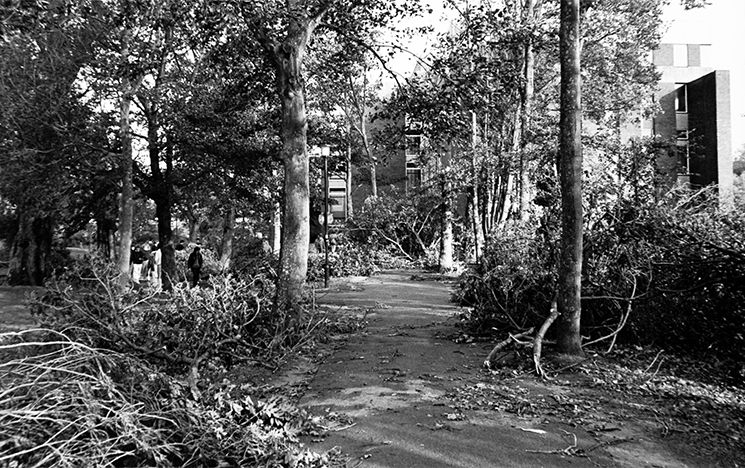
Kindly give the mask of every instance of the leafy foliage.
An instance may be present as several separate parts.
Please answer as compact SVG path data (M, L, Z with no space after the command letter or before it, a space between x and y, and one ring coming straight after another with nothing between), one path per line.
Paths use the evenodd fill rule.
M258 276L240 281L229 277L213 277L209 288L188 288L184 285L177 285L172 293L164 296L148 289L118 286L117 272L110 264L94 259L92 264L79 264L64 275L33 304L33 311L42 324L58 330L89 345L142 356L176 373L191 372L192 391L198 395L197 381L200 370L206 367L231 365L244 359L268 358L274 347L282 344L283 336L279 331L282 318L272 313L273 283L264 277Z
M239 466L327 467L327 458L303 449L297 439L305 420L304 416L290 404L279 399L255 400L247 396L237 398L217 384L206 400L191 400L183 383L163 373L146 362L128 355L92 348L63 334L36 330L26 332L0 334L0 350L15 355L0 366L4 397L0 403L0 442L3 464L9 466L177 466L186 467L230 465ZM29 420L28 413L37 415Z

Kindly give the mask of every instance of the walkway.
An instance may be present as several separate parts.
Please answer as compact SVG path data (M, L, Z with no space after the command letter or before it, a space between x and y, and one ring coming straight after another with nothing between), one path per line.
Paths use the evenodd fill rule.
M597 444L588 434L575 428L493 411L459 411L452 399L454 390L468 385L478 386L483 379L480 365L489 350L489 344L459 345L451 340L458 310L449 300L449 287L440 282L412 280L410 272L394 272L370 278L363 283L360 291L331 292L318 300L326 306L369 309L369 325L365 332L351 337L347 345L337 351L321 366L300 404L317 413L337 413L350 416L353 426L333 433L321 443L309 444L312 448L327 450L337 446L353 460L348 466L375 467L402 467L584 466L613 465L603 450L594 451L592 459L530 451L562 450L573 444L571 434L577 434L579 447L589 447Z

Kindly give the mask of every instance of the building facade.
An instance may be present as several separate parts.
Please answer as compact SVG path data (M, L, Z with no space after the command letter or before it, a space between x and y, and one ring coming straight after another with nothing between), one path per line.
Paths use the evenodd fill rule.
M694 188L718 183L720 195L728 194L732 191L733 175L733 159L731 143L730 82L729 71L711 68L711 46L704 44L662 44L654 53L653 60L661 75L655 99L661 110L653 119L641 123L641 136L654 136L675 141L676 150L667 156L661 156L658 160L658 169L669 185L686 184Z

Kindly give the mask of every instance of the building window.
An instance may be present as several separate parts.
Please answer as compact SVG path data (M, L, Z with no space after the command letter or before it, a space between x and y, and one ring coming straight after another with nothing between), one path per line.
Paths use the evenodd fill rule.
M677 112L688 112L687 87L687 85L683 83L676 83L676 89L675 106Z
M687 44L673 44L673 66L678 67L688 67L688 49Z
M421 135L406 135L406 145L405 149L407 157L407 163L410 157L417 158L420 152L421 148Z
M407 181L406 182L406 186L407 190L410 189L420 187L422 182L422 169L417 167L407 167L406 172Z
M701 44L700 47L700 66L702 67L713 68L712 46L707 44Z

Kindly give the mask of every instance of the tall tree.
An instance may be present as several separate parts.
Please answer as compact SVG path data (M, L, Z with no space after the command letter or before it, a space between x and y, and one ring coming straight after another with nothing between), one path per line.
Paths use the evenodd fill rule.
M580 332L581 302L582 239L583 232L582 207L582 152L581 131L582 125L580 59L580 0L561 0L560 27L560 65L561 69L558 167L561 193L561 219L560 254L558 274L558 292L557 303L559 315L557 324L558 340L558 350L563 353L575 355L583 355Z

